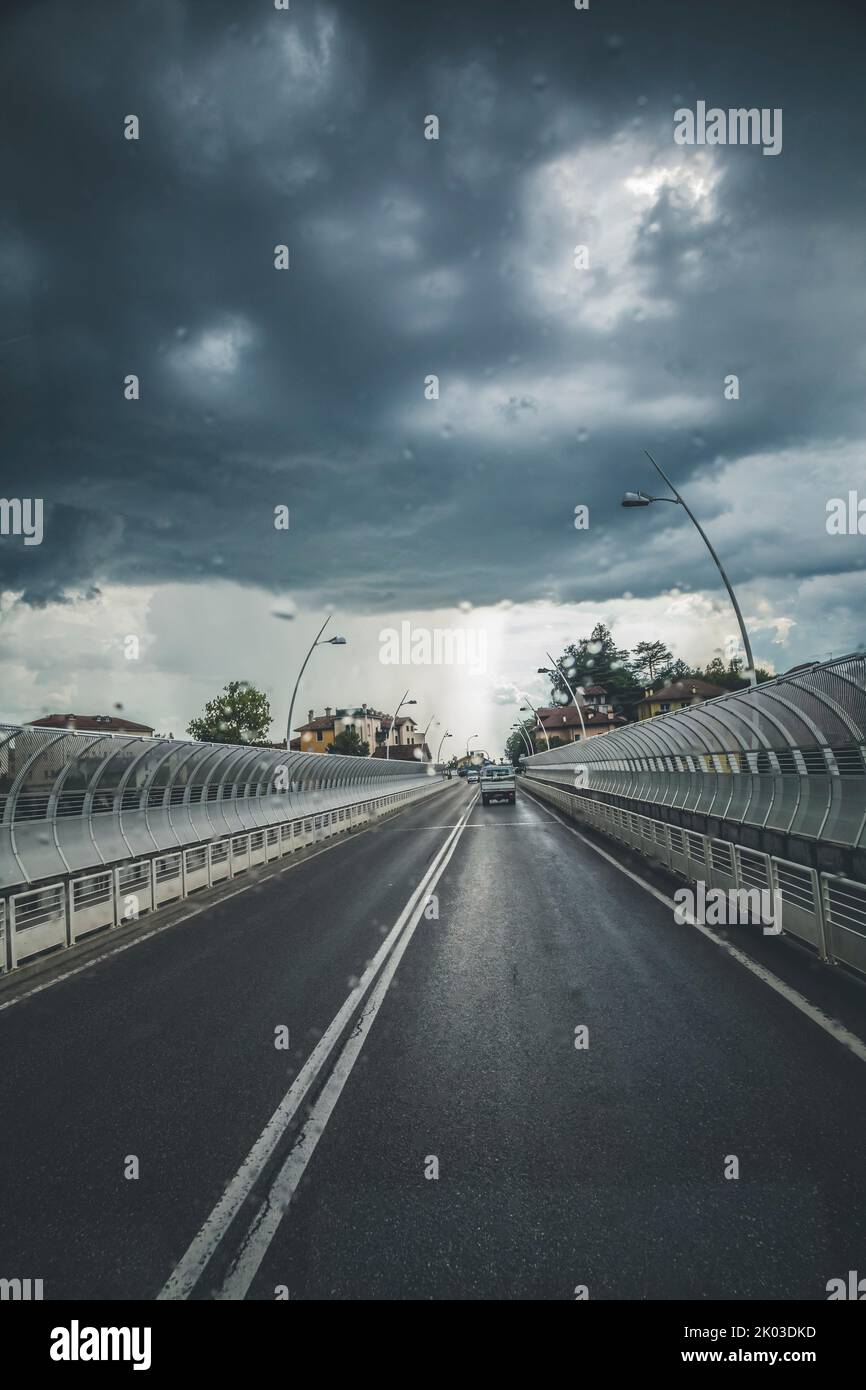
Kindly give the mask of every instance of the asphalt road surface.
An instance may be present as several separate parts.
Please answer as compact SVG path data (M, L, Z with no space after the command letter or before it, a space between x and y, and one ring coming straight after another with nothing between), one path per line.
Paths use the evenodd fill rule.
M757 973L750 971L589 846L519 787L516 805L481 806L472 789L457 781L423 805L295 863L274 865L197 915L42 989L0 1009L0 1277L42 1278L45 1298L572 1299L584 1287L591 1299L826 1299L826 1281L865 1267L865 1060L760 975L766 965L826 1012L837 988L846 1027L866 1038L865 986L836 983L785 942L756 943Z

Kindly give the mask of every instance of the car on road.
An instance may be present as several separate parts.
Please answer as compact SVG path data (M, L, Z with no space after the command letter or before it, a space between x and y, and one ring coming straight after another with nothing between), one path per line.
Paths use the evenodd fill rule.
M471 784L479 782L479 774L478 770L473 768L468 770L466 774L466 781Z
M514 774L514 768L508 764L487 765L482 771L480 783L482 802L485 806L494 800L505 800L511 804L515 804L516 794L516 788Z

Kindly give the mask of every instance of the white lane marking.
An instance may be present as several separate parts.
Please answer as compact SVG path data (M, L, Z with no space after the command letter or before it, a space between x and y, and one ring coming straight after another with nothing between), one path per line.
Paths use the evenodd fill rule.
M497 824L476 823L465 826L466 830L481 829L503 829L521 826L529 826L535 828L546 828L533 821L526 821L504 822ZM440 826L405 827L396 827L406 833L412 833L423 830L437 830L454 828L450 825L442 825Z
M54 986L78 975L146 941L167 930L180 925L282 873L296 868L374 828L374 822L357 828L301 859L293 856L301 851L294 851L291 860L273 873L260 878L251 878L235 890L200 906L182 916L161 924L127 942L118 944L96 955L81 963L13 996L0 1004L0 1012ZM410 803L404 810L413 809Z
M705 924L698 921L684 909L679 909L688 922L760 980L767 985L862 1061L866 1062L866 1043L837 1020L826 1014L778 976L721 937ZM674 900L622 864L614 857L598 846L526 791L525 795L566 829L672 911L677 909Z
M385 940L321 1038L238 1170L157 1296L158 1300L185 1299L191 1293L235 1217L268 1163L310 1088L325 1066L340 1036L392 950L417 904L423 912L429 884L449 847L459 834L461 826L459 821L443 844L413 892ZM470 815L475 801L467 806L465 818Z
M430 893L437 885L459 843L464 823L446 842L447 853L437 861L438 866L425 885L425 895L416 905L374 986L357 1022L339 1055L298 1139L285 1160L267 1195L254 1217L216 1297L221 1300L240 1300L244 1299L282 1221L375 1020L396 971L423 914Z

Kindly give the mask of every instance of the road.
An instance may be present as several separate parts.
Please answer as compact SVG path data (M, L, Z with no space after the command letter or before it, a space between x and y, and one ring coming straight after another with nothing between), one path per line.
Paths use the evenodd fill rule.
M276 865L192 917L20 1000L0 998L0 1277L43 1278L46 1298L248 1297L255 1299L571 1299L584 1287L591 1299L824 1299L827 1280L864 1267L864 1061L766 982L694 929L675 924L672 911L520 790L516 805L480 806L473 791L458 781L422 806L289 865ZM308 1060L375 956L394 939L394 951L371 986L360 1023L347 1030L269 1150L267 1124L311 1070ZM837 988L784 942L759 946L803 994ZM844 986L846 1022L866 1037L861 986ZM288 1029L289 1049L274 1046L280 1028Z

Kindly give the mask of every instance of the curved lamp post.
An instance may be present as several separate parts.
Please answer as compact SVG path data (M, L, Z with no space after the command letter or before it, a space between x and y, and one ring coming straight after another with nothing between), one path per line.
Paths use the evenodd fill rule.
M525 712L527 707L531 710L535 717L538 726L544 735L546 741L548 752L550 748L549 738L546 730L539 717L536 709L530 702L528 697L525 693L523 697L527 702L527 706L521 707L521 712Z
M587 737L586 729L581 709L576 695L563 671L558 664L552 657L549 652L545 652L551 662L552 670L545 668L538 668L538 674L553 675L557 674L561 677L567 688L571 696L578 714L584 741ZM576 738L572 741L577 741Z
M732 586L718 556L707 535L683 498L649 452L645 450L650 462L673 493L674 497L655 497L641 492L626 492L622 499L621 506L630 508L647 506L654 502L663 501L681 505L704 541L719 571L732 603L738 623L747 661L747 673L751 686L757 683L753 656L747 631L739 604Z
M403 697L398 705L388 730L388 740L386 743L386 760L389 760L390 748L390 737L392 731L396 740L396 722L401 708L405 705L417 705L417 699L407 699L408 693L408 688Z
M516 722L512 726L513 730L520 733L526 745L529 755L532 756L534 752L531 742L522 723Z
M440 740L439 748L437 753L436 764L438 765L441 760L441 753L443 744L446 739L453 737L450 731L446 731Z
M312 653L316 646L329 644L334 645L346 645L346 639L341 636L335 636L322 642L321 640L322 633L330 620L331 615L328 615L308 651L298 674L292 694L288 714L286 744L287 754L290 750L292 722L294 705L300 682Z
M467 759L470 755L470 751L469 746L472 740L480 736L478 733L471 735L467 740L466 749L466 753Z

